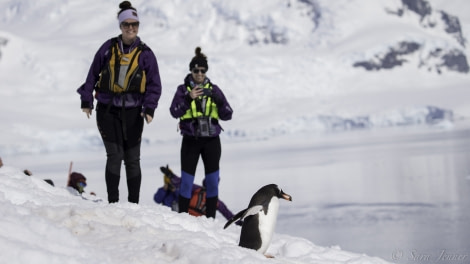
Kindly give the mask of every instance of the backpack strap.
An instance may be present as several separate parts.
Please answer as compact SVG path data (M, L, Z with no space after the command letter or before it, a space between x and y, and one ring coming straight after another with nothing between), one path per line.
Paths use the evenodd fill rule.
M111 42L110 53L111 57L110 58L112 57L113 52L117 55L113 56L115 57L115 60L114 79L112 83L114 83L118 82L119 76L119 75L115 73L119 73L120 65L119 56L117 56L118 52L118 48L117 45L118 41L117 37L113 37Z

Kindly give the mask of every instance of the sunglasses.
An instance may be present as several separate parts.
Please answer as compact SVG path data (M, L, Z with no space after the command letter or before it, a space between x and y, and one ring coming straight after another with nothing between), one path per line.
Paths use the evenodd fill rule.
M205 69L194 69L191 71L195 74L201 73L205 74L207 70Z
M138 22L122 22L121 25L122 27L127 29L128 28L131 26L134 28L138 28L140 24L140 22L136 21Z

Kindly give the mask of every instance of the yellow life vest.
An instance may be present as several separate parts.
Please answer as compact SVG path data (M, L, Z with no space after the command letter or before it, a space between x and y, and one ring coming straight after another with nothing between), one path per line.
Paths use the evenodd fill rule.
M112 42L110 50L111 54L111 57L107 65L103 69L100 74L100 78L97 85L97 90L101 92L110 92L115 93L132 92L145 93L146 81L146 72L138 65L139 58L142 51L146 46L142 43L137 47L132 50L132 52L125 54L119 49L118 42L115 37Z
M180 116L180 120L184 120L201 117L205 116L214 119L219 119L218 110L217 106L213 101L211 97L203 95L199 97L199 98L201 102L205 102L204 106L202 106L198 109L196 102L196 100L192 100L191 102L191 106L181 118ZM203 89L211 89L212 91L212 86L210 82L209 82L204 85ZM186 87L189 92L193 89L189 86ZM204 110L204 112L201 111Z

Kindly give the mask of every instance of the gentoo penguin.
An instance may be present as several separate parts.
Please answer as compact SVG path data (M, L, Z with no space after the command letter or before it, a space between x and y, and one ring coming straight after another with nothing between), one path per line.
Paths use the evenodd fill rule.
M292 202L292 197L284 192L275 184L270 184L261 188L253 195L247 208L241 211L234 216L225 224L224 229L228 227L230 224L239 219L243 221L240 238L239 246L256 250L264 255L270 243L277 219L279 204L279 199L284 199Z

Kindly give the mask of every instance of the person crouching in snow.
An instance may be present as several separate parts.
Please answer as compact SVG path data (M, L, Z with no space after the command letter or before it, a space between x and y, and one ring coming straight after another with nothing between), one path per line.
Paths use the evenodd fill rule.
M154 201L158 204L162 204L166 206L171 207L173 211L179 212L178 203L179 194L180 190L181 178L174 174L168 167L161 167L160 169L164 175L164 186L160 187L154 195ZM198 216L206 215L206 191L205 186L201 186L193 183L192 189L192 193L189 204L188 211L189 215ZM216 207L217 209L227 220L232 218L233 214L221 200L218 200ZM215 213L214 216L215 219Z
M87 195L84 190L87 185L86 181L86 177L82 174L77 172L72 172L69 177L67 185L67 190L72 194L77 196L81 196L83 199L87 200L91 200L95 202L101 201L101 199L90 196L96 196L95 192L90 192L90 195Z
M79 195L83 193L84 192L84 188L87 186L86 182L86 178L83 174L75 172L72 172L70 175L67 185L67 188L72 194Z

